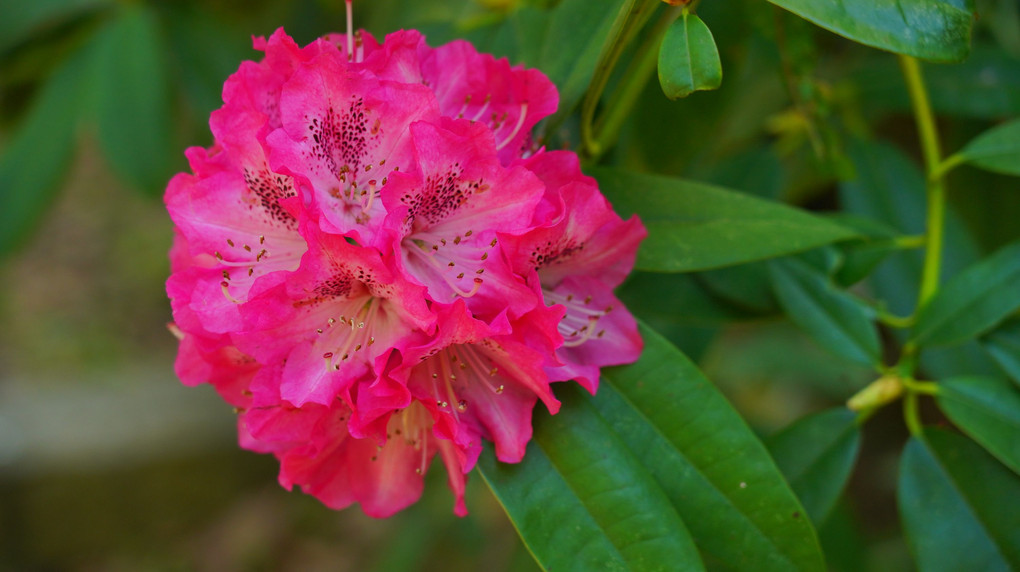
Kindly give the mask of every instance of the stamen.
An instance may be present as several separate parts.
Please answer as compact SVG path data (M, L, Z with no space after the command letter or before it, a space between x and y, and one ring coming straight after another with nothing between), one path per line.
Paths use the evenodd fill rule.
M596 330L595 326L598 321L598 317L593 316L588 318L588 324L572 334L571 338L569 339L565 336L563 344L564 347L576 347L581 345L593 337L593 335ZM583 336L577 338L576 336L583 331Z
M473 122L477 122L484 114L488 110L491 100L491 94L487 94L485 98L483 105L471 120Z
M465 98L462 107L456 115L457 118L463 118L464 113L467 111L467 107L469 106L472 99L472 95L468 94Z
M353 0L346 0L347 37L347 52L349 60L353 60L354 54L353 14Z
M225 281L221 281L221 288L222 292L226 298L230 301L235 304L240 304L244 302L235 298L230 294L229 289L229 282Z
M528 102L522 102L521 111L516 125L508 137L507 137L497 146L497 150L500 150L512 141L514 137L518 134L524 124L528 108Z

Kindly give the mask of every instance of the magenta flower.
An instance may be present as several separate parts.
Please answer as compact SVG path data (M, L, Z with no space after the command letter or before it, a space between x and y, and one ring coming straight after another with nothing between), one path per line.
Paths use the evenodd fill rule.
M214 146L187 150L192 172L176 175L167 188L166 205L177 228L168 286L180 348L175 369L185 384L211 383L239 412L240 445L279 458L281 485L296 486L337 510L357 502L369 516L387 517L420 497L425 473L437 452L445 464L457 514L466 514L463 484L488 439L502 462L520 462L530 439L532 410L539 400L553 415L560 409L549 383L574 379L594 393L602 366L632 362L642 350L634 320L612 292L630 270L644 229L638 220L621 221L599 192L595 181L583 175L574 154L535 149L530 130L557 107L556 89L539 71L514 68L459 41L433 50L416 31L396 32L380 43L367 34L323 37L302 49L281 30L254 45L266 54L261 62L245 62L224 86L224 105L211 116Z

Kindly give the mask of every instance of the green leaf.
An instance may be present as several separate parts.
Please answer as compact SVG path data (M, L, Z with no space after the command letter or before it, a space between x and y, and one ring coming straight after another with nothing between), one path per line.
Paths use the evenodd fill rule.
M734 305L755 314L766 315L779 313L779 308L773 292L767 262L759 262L721 268L697 273L695 277L713 294Z
M1012 473L972 442L960 435L943 430L926 429L924 442L914 436L908 443L902 456L898 492L898 503L909 546L921 572L952 570L1014 570L1020 568L1020 511L1016 510L1016 500L1020 498L1020 477Z
M617 294L631 312L645 319L656 319L689 326L718 326L725 323L749 318L753 316L718 299L705 289L693 274L672 274L633 272L620 288Z
M845 408L835 408L802 418L779 433L767 439L766 443L776 463L785 476L813 521L818 524L826 521L851 474L860 446L860 436L855 413Z
M56 195L70 164L75 146L75 133L89 83L95 51L90 43L77 51L55 71L42 87L26 117L0 155L0 256L5 255L21 242L35 226Z
M708 164L706 171L693 178L716 185L742 191L770 200L778 200L784 189L788 187L788 177L783 163L774 148L770 146L757 146L727 157L717 162Z
M894 240L899 237L896 231L880 221L847 213L839 213L832 217L839 224L855 230L860 234L859 238L843 242L838 245L843 255L843 260L834 277L837 283L845 287L851 286L869 276L888 255L898 250Z
M940 407L957 426L1014 471L1020 474L1020 390L1005 380L991 377L953 377L939 381L937 399Z
M170 159L180 154L173 152L170 135L170 100L161 35L154 13L143 3L123 3L117 18L101 33L104 37L99 75L98 118L99 141L113 168L130 182L147 193L156 196L161 195L172 170Z
M854 361L867 365L879 364L881 360L881 351L877 331L872 321L872 310L856 298L835 286L827 276L802 261L794 259L785 259L771 262L770 267L775 294L788 317L821 345L833 352Z
M840 184L840 202L847 211L879 220L906 234L919 235L925 233L926 191L925 178L916 164L899 149L886 143L852 140L847 148L857 170L857 178ZM869 276L868 283L878 300L882 300L891 313L902 316L912 315L916 308L917 289L904 288L903 284L919 284L924 252L911 250L894 252ZM974 373L995 374L995 366L973 342L958 346L928 349L921 354L921 365L934 379ZM979 259L981 254L976 241L950 203L946 209L942 269L942 276L956 275ZM893 335L906 342L907 332L893 331Z
M658 56L658 73L661 87L668 98L673 99L685 97L696 91L718 89L722 81L722 69L718 50L711 32L705 23L697 15L685 13L671 24L663 39Z
M855 236L854 232L839 225L795 208L726 189L682 179L630 172L611 168L593 169L603 191L620 215L638 214L650 233L639 251L636 265L638 269L663 272L687 272L728 266L791 254Z
M990 329L1020 307L1020 242L1015 242L973 265L952 279L937 291L936 295L919 313L913 336L914 342L924 345L944 345L961 342L975 337Z
M804 511L759 440L713 384L709 382L685 356L655 332L644 326L640 329L646 345L641 359L635 364L603 370L599 391L592 401L602 417L614 427L629 450L654 477L682 516L700 550L736 570L821 570L825 568L815 532Z
M1005 323L982 339L982 345L985 350L1012 379L1020 386L1020 319L1013 319Z
M526 545L543 568L549 570L702 570L701 560L684 524L660 488L611 427L592 406L590 397L574 384L557 387L564 406L557 415L536 414L534 437L521 464L505 464L496 461L491 445L487 445L478 465L480 472L507 512Z
M1001 125L984 132L966 145L958 154L961 159L973 165L987 170L1010 175L1020 175L1020 118Z
M824 28L857 42L874 47L938 62L955 62L965 59L969 51L974 12L972 0L851 0L769 0L774 4L790 11Z

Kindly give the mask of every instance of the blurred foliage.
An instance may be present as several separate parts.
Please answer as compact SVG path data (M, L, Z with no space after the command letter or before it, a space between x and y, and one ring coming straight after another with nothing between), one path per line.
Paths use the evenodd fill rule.
M893 32L859 35L840 14L824 13L819 2L773 2L858 42L834 35L766 2L701 2L696 17L711 29L725 78L718 90L670 102L654 78L656 46L628 46L604 75L606 97L585 98L622 1L593 7L589 0L358 0L355 24L379 36L402 27L422 28L433 46L461 36L512 61L542 68L561 88L562 110L544 124L547 145L584 148L577 110L597 112L612 136L588 158L612 169L599 177L631 211L653 216L657 177L621 178L620 172L684 178L683 187L729 209L715 220L724 228L752 210L769 219L800 211L840 211L839 216L804 218L814 230L849 229L834 246L775 231L732 239L725 265L664 266L656 252L619 292L634 313L687 354L727 396L753 431L762 436L814 523L831 570L898 570L917 562L937 568L943 553L922 548L945 531L932 530L926 510L934 497L951 517L968 501L992 516L991 532L969 521L960 526L986 551L1014 521L985 496L971 499L936 492L988 478L1015 488L1017 476L995 458L1015 466L1016 449L984 412L1012 399L1020 382L1015 277L1020 205L1014 162L994 153L1017 153L1016 117L1020 116L1020 13L1014 0L979 0L975 25L966 24L971 55L959 63L922 65L946 155L961 154L946 179L950 189L942 275L972 282L955 287L975 299L933 303L927 313L968 316L979 326L935 331L937 340L965 343L922 353L919 370L928 378L950 380L943 413L933 399L921 398L920 418L928 424L957 425L995 456L955 433L935 432L930 443L909 437L901 416L887 408L852 428L839 406L876 376L867 366L895 361L907 334L883 319L909 316L916 306L923 256L909 240L925 231L925 182L908 92L895 56L877 49L901 49L904 39ZM163 292L171 227L158 199L169 176L184 168L183 147L209 144L208 113L220 105L220 86L242 59L258 57L249 40L284 25L300 44L345 25L342 1L215 1L0 0L0 398L14 382L62 387L87 378L93 384L124 385L111 373L142 362L168 371L175 348L163 325L171 318ZM471 477L468 520L454 519L442 483L431 482L422 502L394 519L372 522L355 509L336 514L274 485L275 461L240 451L223 439L168 457L85 471L69 463L50 470L17 471L18 457L0 457L0 570L183 569L531 570L535 565L477 474ZM662 251L679 238L714 242L668 217L684 205L675 197L660 208ZM934 1L952 22L968 3ZM956 48L914 55L954 61L964 55ZM594 407L630 415L610 394ZM897 478L902 488L903 534L894 512ZM665 34L649 14L636 32ZM969 380L974 375L1010 377L1015 384ZM605 111L629 104L626 117L605 119ZM1015 408L1000 421L1016 429ZM848 481L845 489L812 485ZM0 415L0 440L11 437ZM1001 290L988 302L986 285ZM230 427L209 430L222 438ZM71 421L56 428L76 432Z

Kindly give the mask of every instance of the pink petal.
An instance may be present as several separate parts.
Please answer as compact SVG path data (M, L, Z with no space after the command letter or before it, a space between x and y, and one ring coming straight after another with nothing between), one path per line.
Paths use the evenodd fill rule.
M598 279L578 276L566 278L554 289L545 291L547 303L561 304L566 310L566 315L558 326L565 343L556 350L557 357L565 364L558 368L550 368L549 373L554 380L574 379L593 394L597 390L599 367L635 362L640 355L643 345L633 316L613 294L611 289Z
M385 186L391 171L414 169L408 127L414 121L438 117L438 110L431 90L419 84L401 84L381 81L357 71L336 50L326 50L293 74L282 90L280 105L283 128L266 136L272 170L293 175L309 187L311 202L324 231L350 235L361 244L371 244L384 215L383 207L376 199L379 190Z
M518 157L528 145L531 130L537 122L554 112L558 104L558 95L554 86L544 74L534 69L511 68L506 59L497 60L489 54L480 54L467 41L455 41L431 51L421 62L422 77L435 91L443 116L468 119L485 125L494 133L501 161L506 164Z
M235 334L234 339L241 348L264 364L284 363L279 385L282 399L299 406L312 401L326 405L357 381L376 379L391 350L401 348L416 332L430 330L434 321L432 311L426 304L422 288L403 280L391 270L391 264L374 249L350 244L342 237L315 233L309 229L309 251L302 258L301 267L290 276L286 284L280 284L260 293L241 308L247 327L246 331Z

